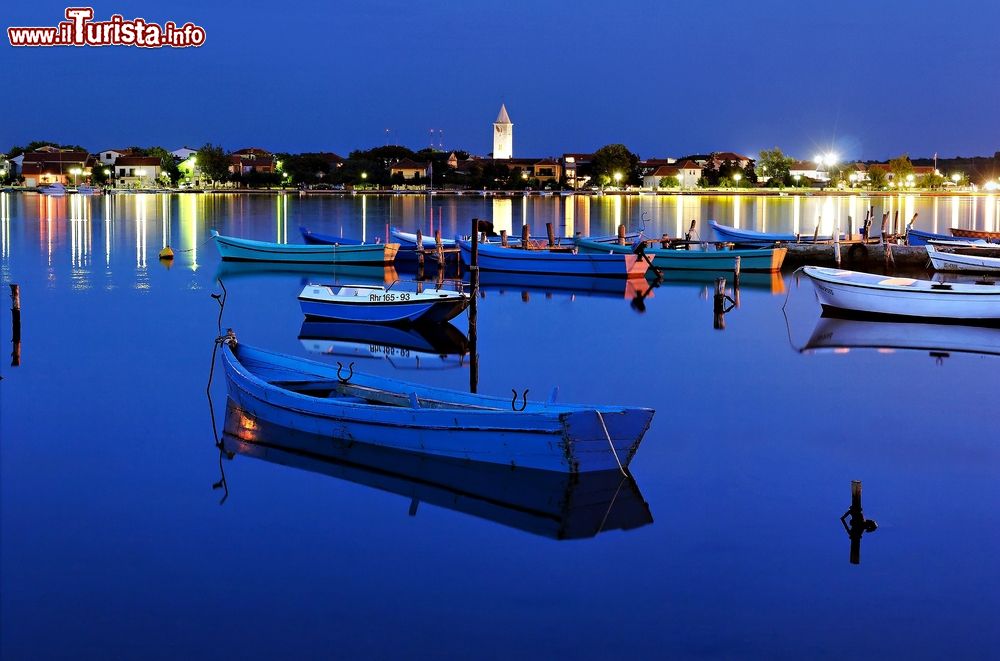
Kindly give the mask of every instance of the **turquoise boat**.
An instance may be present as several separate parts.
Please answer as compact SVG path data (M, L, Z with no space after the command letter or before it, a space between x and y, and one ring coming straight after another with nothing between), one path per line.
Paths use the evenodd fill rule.
M262 420L307 433L323 435L335 442L338 438L351 445L365 445L441 458L570 473L620 470L624 472L635 455L655 412L649 408L555 404L554 396L543 402L495 397L430 387L362 373L240 344L231 334L223 343L221 353L230 399L252 420Z
M757 272L771 272L780 270L787 251L785 248L769 248L728 250L690 249L692 250L655 248L646 246L645 254L652 259L654 268L666 270L686 270L731 271L735 270L736 257L740 258L740 271ZM591 238L576 238L576 244L580 253L603 254L634 254L634 246L605 240L598 240Z
M252 261L290 263L333 264L385 264L392 263L399 248L399 244L343 245L325 245L282 244L223 236L213 229L211 235L223 260L232 261Z
M832 235L823 235L815 236L811 233L802 233L798 234L788 233L771 233L740 229L720 224L711 219L708 223L720 241L737 243L769 245L778 242L792 243L797 242L803 243L828 242L832 241ZM844 235L840 234L840 239L844 240Z

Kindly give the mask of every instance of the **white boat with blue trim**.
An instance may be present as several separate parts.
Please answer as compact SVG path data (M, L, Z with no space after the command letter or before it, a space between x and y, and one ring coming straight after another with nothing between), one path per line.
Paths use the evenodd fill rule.
M802 270L813 282L818 300L824 308L887 316L994 323L1000 322L1000 285L975 283L941 282L889 276L806 265Z
M397 283L386 286L370 284L349 284L339 285L307 284L298 297L303 314L307 317L339 321L388 324L437 323L448 321L462 312L469 304L469 295L459 291L424 287L419 283Z

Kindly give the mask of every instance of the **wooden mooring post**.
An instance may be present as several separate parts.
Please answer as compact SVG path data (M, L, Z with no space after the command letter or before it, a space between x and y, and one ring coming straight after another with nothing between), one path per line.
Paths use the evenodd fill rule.
M874 532L879 526L874 520L865 519L862 506L862 482L858 480L851 480L851 507L841 516L841 521L851 540L850 559L850 564L860 564L860 545L863 534L867 532Z
M546 222L546 229L548 245L550 248L555 246L555 241L553 225L551 222Z
M478 337L477 321L478 317L479 275L478 255L479 251L477 238L479 231L479 220L475 217L472 221L470 268L470 304L468 318L469 326L468 330L470 353L470 393L477 393L479 376Z
M435 246L435 250L439 269L439 273L444 271L445 267L445 257L440 227L440 222L438 228L434 231Z
M12 355L11 366L16 367L20 365L21 347L21 312L19 284L10 283L10 292L12 304L11 312L12 330Z
M626 229L624 224L619 224L617 231L617 237L619 245L625 245L626 241Z
M521 229L521 248L527 250L525 249L530 249L530 233L528 225L524 224Z
M507 247L509 246L507 234L507 230L500 230L500 234L501 244L502 247Z

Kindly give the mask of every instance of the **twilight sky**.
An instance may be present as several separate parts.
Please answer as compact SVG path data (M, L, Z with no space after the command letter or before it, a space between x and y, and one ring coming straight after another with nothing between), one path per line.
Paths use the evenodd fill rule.
M279 151L333 150L342 153L388 141L417 148L429 144L429 128L442 129L444 146L485 154L491 150L491 123L504 101L514 124L514 157L543 156L590 150L610 142L623 142L645 158L724 149L751 154L776 145L802 159L831 148L846 158L882 159L907 151L913 156L992 155L1000 146L1000 2L946 3L918 0L714 2L500 1L435 2L426 0L386 1L94 1L95 20L106 20L114 13L158 23L191 21L206 28L206 45L193 49L85 48L11 48L5 32L8 26L55 26L63 17L66 2L5 2L0 43L0 150L35 139L79 143L93 150L129 145L198 146L209 140L231 149L252 145Z

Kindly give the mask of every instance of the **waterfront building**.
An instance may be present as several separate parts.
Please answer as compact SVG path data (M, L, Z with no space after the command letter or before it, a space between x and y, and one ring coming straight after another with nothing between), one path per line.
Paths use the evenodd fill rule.
M565 173L566 183L571 189L579 189L584 187L590 181L589 169L590 163L593 157L593 153L564 153L561 160L564 173Z
M65 185L72 185L84 179L90 175L92 166L97 160L91 158L88 152L76 150L62 150L52 147L43 147L38 150L26 153L13 160L19 162L19 171L24 180L24 185L32 187L57 183Z
M414 161L411 159L405 158L398 161L390 166L390 176L394 177L398 175L407 180L411 179L424 178L428 176L428 164Z
M677 180L680 188L692 188L697 186L703 170L698 164L690 160L686 160L678 164L672 165L661 165L651 172L643 176L643 187L655 190L659 188L663 179L674 176Z
M261 148L249 147L232 152L229 157L230 163L228 169L230 173L238 175L247 174L251 172L266 173L273 173L276 169L276 159L272 153Z
M117 158L114 163L115 184L119 187L144 187L152 185L159 177L161 173L161 162L159 157L135 155L128 154Z
M196 155L197 151L198 150L185 146L177 149L170 152L174 157L180 161L184 161L192 156Z

